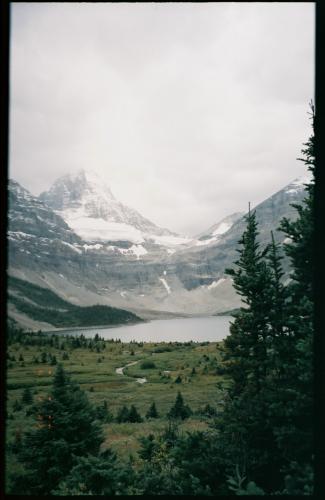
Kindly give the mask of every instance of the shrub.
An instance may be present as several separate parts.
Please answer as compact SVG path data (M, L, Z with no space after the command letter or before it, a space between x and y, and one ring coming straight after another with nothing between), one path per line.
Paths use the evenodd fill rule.
M155 363L152 361L146 360L142 362L140 366L142 370L143 369L151 369L156 367Z

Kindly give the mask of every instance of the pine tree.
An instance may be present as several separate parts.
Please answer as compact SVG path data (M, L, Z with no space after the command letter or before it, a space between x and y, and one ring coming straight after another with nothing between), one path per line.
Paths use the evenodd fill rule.
M107 496L124 495L128 495L128 486L133 480L134 474L131 468L128 464L123 464L118 461L116 454L109 449L96 456L89 455L77 458L73 467L67 476L62 479L58 486L51 494L62 496L96 495Z
M311 113L313 133L302 150L303 158L298 159L304 162L312 176L311 181L306 186L307 194L301 205L292 204L298 214L296 220L282 219L280 228L291 240L290 244L285 245L285 251L289 258L292 266L291 281L287 287L288 301L287 337L290 348L284 353L278 352L285 369L285 379L279 387L277 403L274 408L274 413L278 416L279 422L275 429L275 433L286 464L283 469L289 473L294 484L300 484L302 480L302 470L306 471L312 468L313 445L312 429L313 425L313 339L314 327L313 323L314 301L314 247L313 243L314 225L314 188L315 148L314 125L315 117L313 105L311 103ZM306 481L310 489L312 482L309 475ZM299 490L300 485L295 491Z
M28 387L24 389L22 396L22 403L25 404L29 405L33 403L33 397L29 387Z
M116 419L118 423L128 422L129 418L129 412L128 408L124 405L118 412Z
M235 263L236 269L226 269L226 274L233 277L233 285L247 307L241 307L230 327L230 334L225 340L225 358L229 373L234 380L233 393L240 394L248 384L255 387L256 392L260 391L267 373L267 338L269 334L268 316L270 300L269 284L270 280L270 272L265 261L266 250L261 251L257 238L259 233L257 228L256 213L249 211L246 217L247 227L239 241L241 247L238 251L240 256Z
M239 258L235 263L236 269L227 269L226 273L232 276L234 287L241 296L247 307L241 307L230 327L230 335L224 340L224 359L226 367L226 374L230 375L233 383L229 391L222 418L219 425L228 461L235 463L242 476L249 475L258 481L263 481L269 473L272 482L278 482L276 444L272 429L268 420L268 400L266 390L272 378L274 369L272 362L274 358L273 347L275 333L271 323L277 316L274 299L277 287L282 290L277 280L281 278L281 267L275 243L261 251L258 239L258 229L255 212L249 211L246 217L247 227L240 240Z
M103 439L101 427L95 420L94 409L90 404L84 391L80 389L78 385L72 382L62 367L58 365L54 378L52 390L48 397L38 407L38 421L36 430L29 431L24 437L22 449L18 457L25 467L26 475L22 477L16 478L14 493L19 494L28 492L28 494L49 494L69 472L73 464L74 457L89 454L97 454L99 446Z
M152 418L158 418L159 415L158 414L155 403L154 401L149 408L146 414L146 417L147 419Z
M134 405L131 405L131 406L128 417L128 421L134 423L142 422L143 421L142 418L138 412L138 411Z
M184 402L182 395L179 391L178 393L174 404L171 408L167 416L170 418L176 418L176 419L180 418L183 420L187 418L191 415L192 412L188 405L185 405Z

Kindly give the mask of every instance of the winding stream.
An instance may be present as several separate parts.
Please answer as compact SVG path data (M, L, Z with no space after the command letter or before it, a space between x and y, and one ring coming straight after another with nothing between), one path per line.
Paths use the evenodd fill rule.
M136 361L129 363L122 367L116 368L116 373L120 375L125 375L124 373L124 369L130 366L132 366L138 363L140 361ZM147 382L147 379L145 378L136 378L136 381L141 384L142 384Z

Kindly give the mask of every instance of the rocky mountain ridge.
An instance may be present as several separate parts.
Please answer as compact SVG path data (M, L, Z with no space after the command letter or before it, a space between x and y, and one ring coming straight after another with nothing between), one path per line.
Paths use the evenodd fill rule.
M224 275L225 268L231 266L237 255L237 243L245 227L245 221L240 213L233 215L199 235L189 243L176 245L172 248L161 245L147 239L142 244L126 240L91 241L83 239L71 229L59 214L71 209L72 199L63 196L55 211L12 180L9 185L8 239L9 243L9 273L18 278L52 290L65 300L77 305L89 305L100 304L124 308L146 318L159 313L180 314L210 314L238 307L240 303L229 278ZM282 216L294 218L296 213L289 203L300 203L304 196L303 180L296 180L256 207L257 218L260 224L260 240L263 245L269 242L270 230L274 230L277 241L284 242L284 235L276 230ZM94 223L102 218L91 217ZM111 203L111 193L107 192L107 196ZM76 205L81 199L76 196Z

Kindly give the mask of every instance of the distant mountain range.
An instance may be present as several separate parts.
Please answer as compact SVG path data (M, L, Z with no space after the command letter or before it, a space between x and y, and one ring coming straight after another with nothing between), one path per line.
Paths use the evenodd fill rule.
M8 241L9 275L50 290L66 301L77 306L89 306L98 304L125 309L146 318L167 314L211 314L239 307L240 301L233 288L231 280L224 275L225 268L231 266L237 255L238 241L245 228L244 213L238 213L230 215L193 238L188 238L159 227L139 213L116 200L109 188L96 174L80 171L75 176L68 175L57 180L50 189L37 198L12 179L9 183ZM301 202L305 195L303 183L309 181L307 177L294 181L256 207L256 211L262 245L269 242L271 229L275 232L276 239L282 243L286 237L276 230L282 217L296 218L296 211L289 204ZM39 327L38 321L29 317L27 313L19 309L20 301L8 303L11 318Z

